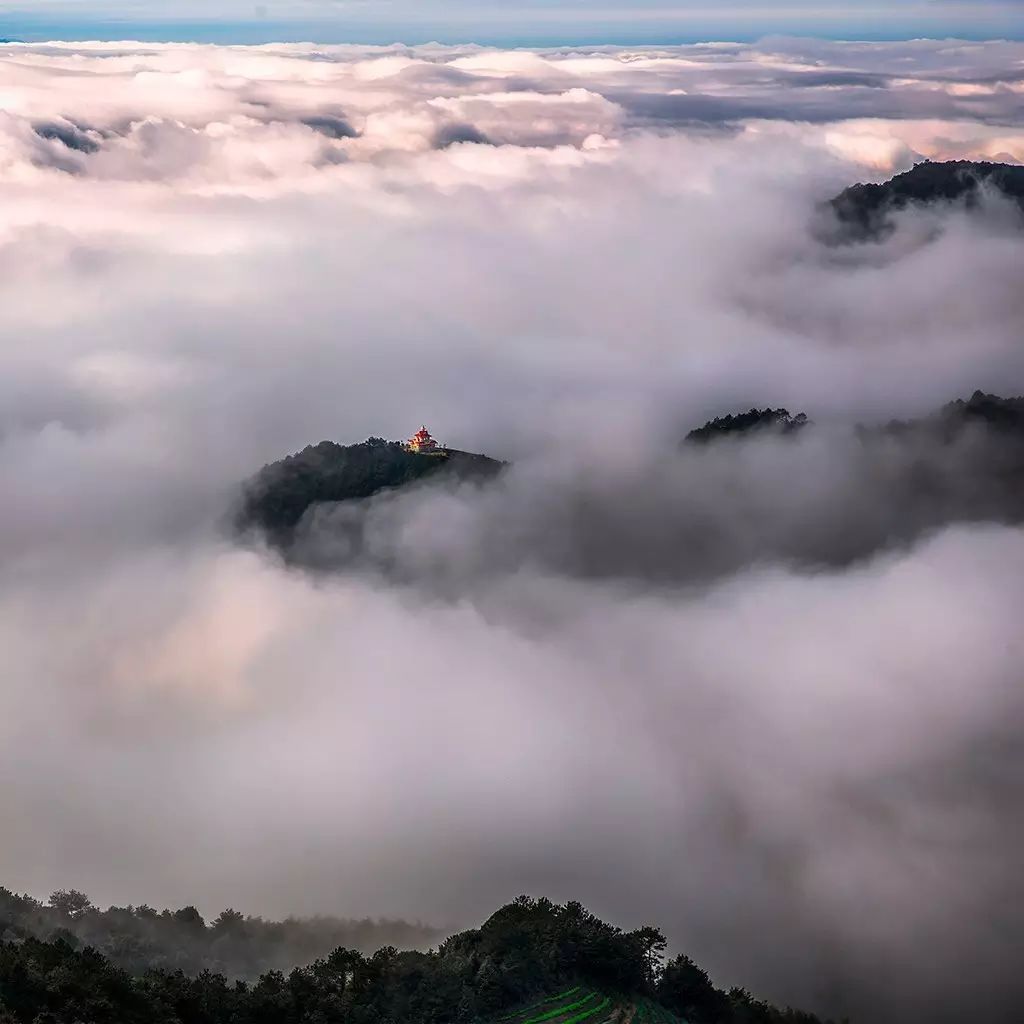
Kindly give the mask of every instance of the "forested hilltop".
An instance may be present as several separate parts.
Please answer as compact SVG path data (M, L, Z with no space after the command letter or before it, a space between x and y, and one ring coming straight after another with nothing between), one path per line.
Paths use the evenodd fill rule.
M748 411L717 417L690 431L684 441L694 443L706 443L728 436L745 436L760 433L791 434L807 426L809 422L804 412L793 417L786 408L773 409L769 408L761 409L753 408Z
M857 428L859 436L866 441L894 436L913 437L947 443L958 440L973 429L985 436L1006 442L1024 442L1024 396L1005 398L977 390L967 399L957 399L946 404L930 415L914 419L895 419L879 426L861 426ZM803 412L793 415L785 408L773 408L755 409L717 417L690 431L683 441L690 443L706 443L727 438L745 439L768 434L791 435L813 424Z
M98 909L83 892L59 889L45 902L0 887L0 940L17 943L29 938L46 941L62 939L75 948L91 947L130 973L140 974L151 968L184 971L187 975L212 970L233 979L254 980L269 970L287 970L325 955L340 945L368 954L387 945L425 949L436 943L444 934L439 928L400 920L342 919L330 916L272 921L227 909L208 923L194 906L160 911L146 905Z
M1024 213L1024 166L1000 163L957 160L941 162L923 162L883 183L877 184L856 184L845 189L828 204L841 228L840 240L866 240L885 236L892 228L890 215L895 211L938 203L962 203L970 209L977 206L985 189L1000 194L1015 203Z
M482 927L453 935L428 952L401 952L389 945L368 956L342 946L304 968L267 972L254 983L227 980L223 974L205 970L197 976L160 966L131 975L91 947L83 947L72 933L46 941L20 936L0 942L0 1024L335 1024L486 1024L682 1024L821 1024L813 1014L773 1008L741 989L720 990L684 955L664 963L665 937L653 926L625 932L598 919L576 902L558 906L547 900L521 897L497 911ZM68 909L70 915L89 913Z
M1024 397L1004 398L977 390L967 399L957 399L926 416L855 428L853 446L845 448L861 492L879 495L872 509L874 520L890 539L912 540L937 527L956 522L994 522L1014 524L1024 522ZM752 409L748 412L716 418L687 434L682 446L750 443L765 436L813 438L817 429L803 412L792 417L786 409ZM842 522L842 509L830 508L823 530Z
M469 454L454 462L413 454L387 442L351 446L321 445L262 470L247 492L246 527L294 565L315 573L372 573L449 598L460 597L480 582L532 565L569 576L689 582L713 579L756 560L810 569L849 565L887 549L909 545L952 523L1024 523L1024 398L1003 398L978 391L926 415L855 427L771 406L720 416L689 432L672 452L651 446L628 459L610 458L584 472L569 474L503 473L503 463ZM442 507L459 509L466 543L429 512L445 479L458 487L440 499Z
M343 445L326 440L266 466L243 485L235 522L239 530L260 529L278 546L287 546L307 511L316 505L368 498L382 491L403 486L427 478L458 480L490 478L501 470L503 463L479 454L450 449L436 455L424 455L411 452L401 443L373 437L357 444Z

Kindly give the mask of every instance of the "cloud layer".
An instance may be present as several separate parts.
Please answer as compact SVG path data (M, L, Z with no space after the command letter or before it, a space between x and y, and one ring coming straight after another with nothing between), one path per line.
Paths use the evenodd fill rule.
M4 884L39 892L74 884L99 900L294 913L406 914L465 924L522 889L579 899L627 924L654 919L722 983L867 1021L1006 1019L1017 980L1011 938L1020 927L1020 607L1024 544L1017 528L964 524L894 547L843 436L849 422L916 414L974 388L1024 394L1019 223L1008 207L906 214L886 243L836 250L815 239L815 204L852 181L883 178L922 157L1024 158L1022 47L944 42L845 46L778 39L750 46L544 51L274 46L251 49L127 44L8 46L0 50L0 280L4 310L0 351L0 643L7 663L0 716ZM309 576L225 538L221 523L237 482L261 464L322 438L402 437L424 421L449 444L517 461L505 492L414 494L373 506L380 534L407 553L407 584L372 572ZM803 409L823 427L818 441L712 454L667 468L678 437L711 415L754 404ZM874 557L808 569L786 541L833 516L841 497L851 532L882 529ZM615 552L581 545L580 511L557 504L582 494L623 540ZM692 558L717 560L710 575L656 572ZM691 517L659 534L666 506ZM611 557L630 571L597 571Z

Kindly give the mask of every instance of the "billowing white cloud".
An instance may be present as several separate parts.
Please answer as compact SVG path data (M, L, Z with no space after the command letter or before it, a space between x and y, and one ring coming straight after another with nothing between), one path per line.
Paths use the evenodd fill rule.
M755 45L503 52L485 48L62 44L0 48L0 478L0 643L6 666L0 709L0 819L6 823L0 883L39 892L75 884L100 901L242 906L255 912L399 913L467 923L521 889L580 899L626 923L655 919L723 983L869 1021L999 1019L1018 983L1005 939L1018 926L1019 790L1021 530L1006 526L958 526L845 567L794 565L782 542L837 498L872 511L832 426L918 413L973 389L1024 393L1018 221L1009 206L904 215L886 243L837 251L814 237L815 205L852 180L879 179L924 157L1023 158L1021 46L926 42L871 46L771 40ZM263 463L325 437L402 436L425 420L444 441L517 461L506 493L415 495L375 511L377 527L442 588L365 573L310 576L233 542L222 527L237 482ZM670 508L725 521L733 544L775 553L763 564L743 554L703 583L647 572L586 573L529 552L547 522L572 523L571 496L588 494L632 536L660 525L636 490L657 473ZM711 415L757 403L804 409L827 430L820 443L780 461L758 446L746 461L667 470L679 435ZM733 498L750 487L765 521L747 524Z

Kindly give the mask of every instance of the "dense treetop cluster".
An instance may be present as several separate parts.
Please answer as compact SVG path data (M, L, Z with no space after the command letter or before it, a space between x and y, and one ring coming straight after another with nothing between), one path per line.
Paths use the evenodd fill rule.
M456 450L448 450L442 455L421 455L409 451L399 442L372 437L361 443L346 446L326 440L266 466L244 486L236 521L240 529L261 528L277 543L286 543L310 507L315 504L367 498L387 489L403 486L428 477L454 478L458 479L488 477L498 472L503 464L485 456Z
M257 916L246 916L229 907L208 924L194 906L158 911L146 905L98 909L85 894L72 889L56 891L47 903L0 888L0 940L17 943L29 937L44 941L63 940L75 949L91 947L128 972L139 974L152 967L194 974L207 970L250 981L271 969L286 970L322 956L341 945L369 953L386 944L425 949L439 940L443 932L431 926L399 920L354 920L331 917L269 921Z
M962 203L969 208L977 207L986 190L999 193L1016 203L1024 213L1024 166L997 163L957 160L942 162L923 162L881 184L856 184L846 189L833 199L829 205L849 239L862 240L883 236L891 230L890 213L913 206L923 206L939 202Z
M931 416L916 420L890 422L885 428L888 432L913 431L927 433L944 440L952 440L971 427L978 427L996 436L1024 438L1024 397L1004 398L977 390L967 399L958 399L948 403Z
M819 1024L817 1017L797 1011L775 1009L740 989L718 990L703 971L682 955L664 964L665 937L649 926L625 932L600 920L575 902L559 906L545 899L519 898L497 911L482 927L453 935L428 952L401 952L389 945L369 956L341 946L306 967L268 971L252 984L206 970L197 974L138 963L130 973L90 946L83 947L71 929L47 942L23 935L0 943L0 1024L394 1024L463 1024L498 1020L504 1012L579 982L626 998L642 996L656 1001L693 1024ZM94 912L78 893L56 893L51 908L74 922ZM184 932L206 926L190 908L170 916ZM213 928L233 928L239 920L226 911Z
M863 440L879 439L886 436L911 434L937 442L949 442L961 437L972 428L978 428L985 434L1004 439L1015 438L1024 440L1024 397L1004 398L977 390L967 399L958 399L948 403L928 416L905 420L895 419L880 427L859 426L858 433ZM744 438L764 434L794 434L812 423L803 412L793 416L784 408L753 408L748 411L715 418L686 434L685 442L706 443L728 437Z
M767 408L762 410L753 408L748 411L716 418L689 432L685 441L704 443L732 435L743 435L755 432L771 432L781 434L792 433L806 426L809 421L803 412L793 416L784 408L773 409Z

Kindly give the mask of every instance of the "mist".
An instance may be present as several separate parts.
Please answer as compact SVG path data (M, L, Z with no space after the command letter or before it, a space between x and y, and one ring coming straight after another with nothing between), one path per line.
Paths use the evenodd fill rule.
M858 441L852 426L920 415L973 390L1024 394L1020 213L993 198L977 216L961 209L904 212L884 243L829 247L815 231L819 203L854 181L881 180L923 158L1024 159L1020 44L839 44L769 38L756 45L508 51L469 47L208 47L117 43L0 46L0 333L0 642L5 664L0 723L0 884L41 895L72 885L99 902L302 915L383 916L468 926L520 891L577 899L623 926L654 921L721 984L856 1021L1005 1019L1022 994L1012 938L1021 931L1021 605L1024 555L1013 490L978 494L976 437L943 454L943 500L916 503L900 481L931 449ZM262 465L322 439L405 438L424 421L443 442L513 463L493 486L412 489L314 513L304 525L299 565L225 527L240 483ZM709 417L755 405L807 412L813 434L680 452L678 440ZM359 530L360 557L341 549L347 530Z

